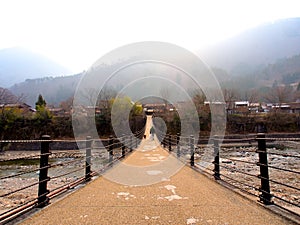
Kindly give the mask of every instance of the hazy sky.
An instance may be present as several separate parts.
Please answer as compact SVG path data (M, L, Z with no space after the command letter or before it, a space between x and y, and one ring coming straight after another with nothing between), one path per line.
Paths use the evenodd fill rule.
M178 1L154 0L148 1L139 0L133 1L128 0L118 1L112 0L98 1L28 0L0 0L0 49L15 46L21 46L42 54L60 63L75 72L80 72L86 69L105 53L117 47L137 41L164 41L176 44L193 51L207 46L234 35L248 28L253 27L261 23L270 22L281 18L300 17L299 0L281 0L277 1L261 0L224 0L190 1L186 0Z

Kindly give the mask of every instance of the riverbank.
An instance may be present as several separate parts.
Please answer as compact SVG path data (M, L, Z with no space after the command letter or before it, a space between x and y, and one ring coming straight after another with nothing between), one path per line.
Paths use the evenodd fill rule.
M5 151L0 154L0 162L3 161L20 159L24 158L39 159L40 155L40 152L38 151L21 151L19 150L15 151L9 150L11 151ZM83 157L85 153L83 151L77 150L68 150L64 151L50 151L53 153L48 157L53 158L76 158Z

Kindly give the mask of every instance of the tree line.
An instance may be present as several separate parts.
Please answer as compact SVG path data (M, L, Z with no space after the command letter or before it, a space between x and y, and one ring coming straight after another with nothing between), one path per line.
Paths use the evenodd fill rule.
M35 108L34 112L16 106L21 103L16 101L13 107L12 104L3 104L0 113L0 136L1 140L13 140L24 139L28 140L35 139L39 139L42 135L46 134L51 136L51 138L60 138L67 139L74 138L73 129L73 123L71 113L61 116L56 116L51 113L43 96L39 95L35 104ZM122 106L126 105L131 108L129 118L130 129L134 132L142 129L145 124L145 120L142 107L138 104L132 104L131 100L127 97L121 97L117 99L113 98L108 100L106 109L105 106L102 111L96 114L95 119L97 129L99 137L107 137L114 134L111 121L111 109L114 103L119 106L118 110L122 112ZM68 99L59 105L67 111L72 109L72 99ZM102 100L102 104L104 104Z

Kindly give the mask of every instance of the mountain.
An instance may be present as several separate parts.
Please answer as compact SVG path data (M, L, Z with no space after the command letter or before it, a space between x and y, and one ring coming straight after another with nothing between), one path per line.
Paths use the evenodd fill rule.
M244 32L217 45L208 49L198 52L212 68L213 71L223 87L239 89L245 91L252 89L263 87L270 87L283 84L294 86L299 84L300 80L300 18L294 18L275 21L277 22L262 25ZM14 76L12 71L20 72L20 77L30 78L25 81L17 84L10 88L11 92L17 96L24 95L26 103L33 106L36 101L39 94L42 94L47 103L56 105L70 97L74 94L77 85L82 75L80 74L72 76L51 77L31 79L27 72L22 73L18 66L14 68L11 63L11 75L6 77L12 84ZM118 73L119 76L111 77L106 84L110 88L120 91L129 80L141 80L151 73L151 69L145 67L143 72L137 72L133 66ZM101 69L99 75L103 82L106 78L105 74L109 74L128 64L127 60L125 55L120 61L107 65L101 65ZM134 88L136 93L146 93L147 90L160 89L167 86L164 83L158 84L156 80L147 80ZM171 80L182 85L193 87L181 74L165 70L166 80ZM11 62L17 58L12 55L9 61L9 57L5 59L0 57L0 74L3 74L3 66L1 66L1 60ZM0 85L5 87L2 83L3 76L0 75ZM93 85L98 85L92 79L91 81ZM44 77L45 73L36 76ZM139 60L138 56L133 60ZM52 75L59 75L56 72ZM184 60L179 57L178 60Z
M48 77L33 79L27 79L26 81L13 85L9 90L17 96L25 96L23 101L32 106L34 106L39 94L41 94L48 104L52 104L57 105L61 102L64 101L73 96L78 83L82 75L79 74L70 76L52 77Z
M270 63L275 63L277 59L291 57L300 53L300 18L291 18L276 21L273 23L268 23L248 30L238 35L224 41L216 45L198 52L210 66L220 67L232 75L238 76L241 75L251 75L265 66Z
M26 79L31 79L40 77L51 76L58 76L70 74L70 71L57 63L39 54L34 53L26 49L18 47L14 47L0 50L0 86L5 87L9 87L16 83L22 82Z
M240 74L240 76L224 76L224 71L218 75L218 70L213 70L217 77L221 76L226 79L219 79L220 84L225 87L243 90L247 90L255 88L264 87L272 87L280 85L297 86L300 81L300 54L290 57L278 59L274 62L256 69L254 73L250 75Z
M278 82L282 84L287 84L289 85L294 83L298 83L300 80L300 54L289 58L285 58L277 60L275 64L270 64L262 70L258 77L262 80L274 82Z
M254 76L239 76L241 77L230 76L226 71L219 68L212 68L212 70L223 87L238 89L242 91L246 91L254 88L267 87L271 87L278 84L297 85L300 81L300 54L289 58L279 59L274 64L269 64L258 70ZM14 85L10 89L10 91L17 96L25 96L23 101L32 106L34 106L39 94L42 94L47 103L57 105L61 102L66 100L74 95L77 86L83 75L78 73L77 75L58 77L49 77L34 79L28 79L24 82ZM137 80L147 74L146 70L144 74L138 74L133 70L129 70L128 72L114 78L106 83L109 90L111 88L115 91L120 91L128 81L129 79L133 79ZM139 97L140 93L144 93L155 88L160 88L160 84L152 83L156 80L147 79L147 82L141 83L133 89ZM121 67L122 64L128 64L125 60L123 63L119 62L111 65L102 65L98 75L109 73L109 68L114 71ZM168 79L181 84L187 86L185 78L175 74L168 73ZM92 94L93 88L88 89L86 94ZM96 82L93 79L92 82Z

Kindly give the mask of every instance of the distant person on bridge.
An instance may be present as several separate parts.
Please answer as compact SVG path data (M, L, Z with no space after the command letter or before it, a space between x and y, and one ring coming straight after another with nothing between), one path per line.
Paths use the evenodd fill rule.
M155 140L154 139L155 130L153 126L152 126L150 130L151 138L151 140Z

